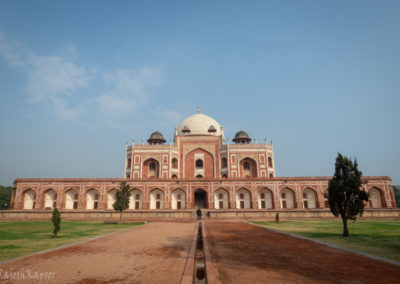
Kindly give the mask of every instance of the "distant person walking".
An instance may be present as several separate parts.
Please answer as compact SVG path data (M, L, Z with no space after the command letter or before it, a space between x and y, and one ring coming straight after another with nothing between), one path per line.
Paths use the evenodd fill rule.
M196 212L197 216L197 219L200 220L201 220L202 214L201 210L199 207Z

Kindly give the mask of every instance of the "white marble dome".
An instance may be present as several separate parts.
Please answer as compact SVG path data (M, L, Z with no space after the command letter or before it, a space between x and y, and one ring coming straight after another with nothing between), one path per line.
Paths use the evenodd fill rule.
M199 113L197 113L183 120L177 127L177 136L183 136L182 130L185 126L190 129L190 133L184 135L210 135L221 136L219 135L225 136L221 125L216 121L212 118L206 115ZM210 125L214 127L216 131L215 133L209 133Z

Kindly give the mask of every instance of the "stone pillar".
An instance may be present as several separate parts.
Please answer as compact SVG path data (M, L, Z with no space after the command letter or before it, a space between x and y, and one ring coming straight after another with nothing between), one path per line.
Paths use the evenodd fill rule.
M78 197L78 209L84 209L86 208L85 204L86 202L84 201L86 201L84 197L85 197L84 195L85 187L82 185L80 185Z
M9 206L10 209L15 209L15 201L16 191L16 187L14 186L12 191L11 198Z

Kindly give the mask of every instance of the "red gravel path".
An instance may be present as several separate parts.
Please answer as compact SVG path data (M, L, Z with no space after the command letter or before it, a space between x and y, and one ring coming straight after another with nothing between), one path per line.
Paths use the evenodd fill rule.
M244 222L208 221L205 225L212 261L216 268L218 281L222 283L352 283L400 283L400 267L390 264L311 242L261 228Z
M23 272L27 277L27 269L31 272L56 272L53 278L41 281L41 283L97 283L179 283L185 266L187 253L191 242L195 227L195 223L155 222L126 231L81 244L25 258L21 260L0 266L0 283L38 283L37 280L4 281L4 272Z

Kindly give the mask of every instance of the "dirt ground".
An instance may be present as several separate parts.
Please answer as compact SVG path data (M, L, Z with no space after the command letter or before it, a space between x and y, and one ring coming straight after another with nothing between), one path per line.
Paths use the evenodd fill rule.
M44 279L39 283L78 283L83 284L114 283L179 283L185 266L186 258L195 228L195 223L154 222L140 227L74 246L30 257L0 266L0 283L38 283L41 276ZM12 272L16 272L15 277L20 281L8 281L4 280L6 273L9 278ZM54 274L38 274L43 272L56 273Z
M217 279L222 283L350 283L400 283L400 267L383 262L314 243L310 241L300 239L271 231L243 222L207 221L205 225L211 256L212 264L216 271Z

